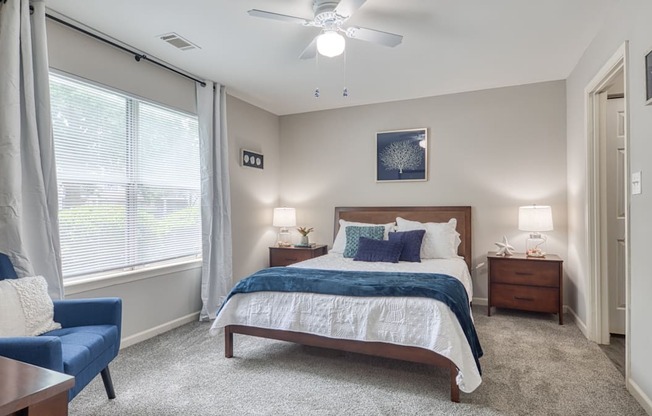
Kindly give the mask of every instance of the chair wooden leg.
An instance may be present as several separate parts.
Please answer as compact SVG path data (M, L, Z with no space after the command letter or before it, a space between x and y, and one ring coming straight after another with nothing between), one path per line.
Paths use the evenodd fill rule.
M116 397L113 385L108 366L102 370L101 373L102 378L103 382L107 395L110 400L115 398Z

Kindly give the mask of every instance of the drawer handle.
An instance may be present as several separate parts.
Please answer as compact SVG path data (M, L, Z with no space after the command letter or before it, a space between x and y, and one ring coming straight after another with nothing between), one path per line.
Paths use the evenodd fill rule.
M296 261L299 259L295 258L286 258L286 260L291 261Z
M530 276L534 274L530 272L529 272L515 272L516 275L523 276Z
M516 300L529 301L533 301L536 299L529 297L524 297L514 296L515 301Z

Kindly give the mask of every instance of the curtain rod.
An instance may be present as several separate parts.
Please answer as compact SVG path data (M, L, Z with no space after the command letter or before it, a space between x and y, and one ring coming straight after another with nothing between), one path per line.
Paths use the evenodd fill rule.
M61 24L80 32L97 40L101 41L128 53L134 55L135 60L139 62L142 60L148 61L165 69L184 77L199 83L202 87L206 87L206 82L188 75L162 63L151 59L144 54L140 54L123 46L88 31L63 20L46 13L46 17Z

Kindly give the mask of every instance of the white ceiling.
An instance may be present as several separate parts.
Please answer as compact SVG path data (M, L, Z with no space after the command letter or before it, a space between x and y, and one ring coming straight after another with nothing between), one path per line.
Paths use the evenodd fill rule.
M403 43L394 48L348 39L345 57L302 61L297 58L319 29L248 16L247 10L255 8L312 19L312 0L46 0L49 8L197 76L225 84L229 93L275 114L280 115L438 95L566 78L608 15L610 8L620 0L369 0L346 23L404 35ZM202 48L197 50L181 51L160 40L156 36L174 31ZM349 90L349 98L341 96L345 85ZM320 89L320 98L312 96L316 87Z

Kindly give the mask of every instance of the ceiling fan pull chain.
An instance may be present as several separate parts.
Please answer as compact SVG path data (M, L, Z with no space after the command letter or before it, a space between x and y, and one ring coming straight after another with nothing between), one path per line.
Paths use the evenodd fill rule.
M343 76L344 80L343 97L346 98L349 96L349 93L347 85L347 53L345 49L343 56Z

